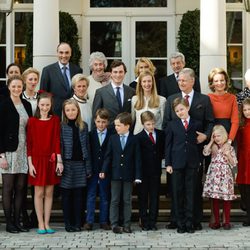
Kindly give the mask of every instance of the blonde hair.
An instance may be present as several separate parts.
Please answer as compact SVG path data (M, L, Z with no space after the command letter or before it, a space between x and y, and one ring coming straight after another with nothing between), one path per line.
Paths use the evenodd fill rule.
M139 69L140 63L144 63L149 66L148 70L152 72L154 76L156 69L152 62L149 58L143 57L141 57L137 62L137 63L134 70L136 78L137 77L139 76Z
M212 134L216 132L217 132L222 136L224 143L228 140L228 134L224 126L222 125L216 125L213 127Z
M64 101L62 109L63 112L62 117L62 123L64 124L68 124L69 120L66 115L65 110L66 105L68 105L72 104L76 106L78 112L77 115L76 119L75 124L81 131L84 129L85 125L82 119L81 114L80 108L77 101L73 99L68 99Z
M230 86L230 80L228 75L226 71L222 68L215 68L211 70L208 76L208 78L209 88L214 92L215 90L213 84L213 79L216 74L220 74L224 75L224 76L226 83L225 90L229 90L228 89Z
M88 88L89 86L89 79L87 78L88 77L80 73L79 73L75 75L74 75L72 79L72 88L74 89L76 84L80 81L86 81L87 85Z
M150 107L148 108L155 108L159 107L160 101L159 94L158 96L155 79L153 74L151 71L145 70L147 71L143 71L139 76L138 83L136 87L136 95L138 98L135 104L135 109L139 110L143 108L145 106L144 93L141 83L143 78L146 76L151 76L152 80L152 86L151 95L148 106Z
M33 73L37 75L39 81L40 73L37 69L30 67L24 71L22 75L22 76L24 80L24 84L26 82L27 76L31 73Z

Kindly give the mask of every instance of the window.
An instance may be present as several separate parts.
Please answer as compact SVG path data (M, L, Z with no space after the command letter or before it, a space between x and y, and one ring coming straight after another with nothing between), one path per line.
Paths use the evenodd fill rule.
M5 80L2 80L5 78L6 60L6 17L5 13L0 13L0 62L1 60L0 67L0 85L5 84Z
M138 1L132 0L90 0L90 7L167 7L168 5L168 1L166 0L142 0Z

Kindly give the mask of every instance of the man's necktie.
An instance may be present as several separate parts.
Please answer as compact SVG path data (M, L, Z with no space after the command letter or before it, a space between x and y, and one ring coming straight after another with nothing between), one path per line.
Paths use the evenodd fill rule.
M155 145L155 142L152 132L150 132L149 135L149 137L153 144L154 143Z
M186 131L188 127L188 121L186 120L184 120L184 127Z
M70 89L70 85L67 75L66 70L67 72L67 67L65 66L63 66L63 77L65 82L65 86L66 86L69 91Z
M98 135L100 145L102 145L103 141L102 134L103 136L103 132L99 132Z
M124 151L125 146L126 142L125 144L125 137L126 136L122 135L120 137L121 146Z
M116 87L117 91L116 89L116 96L118 103L120 111L122 108L122 104L120 91L120 87Z

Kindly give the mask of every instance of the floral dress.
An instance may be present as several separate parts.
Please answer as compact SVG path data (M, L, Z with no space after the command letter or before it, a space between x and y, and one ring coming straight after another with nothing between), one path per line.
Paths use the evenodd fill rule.
M223 153L222 148L218 148L216 153L212 153L212 157L211 162L209 166L204 185L203 192L203 197L214 198L212 199L229 200L233 200L237 198L234 194L234 183L233 174L232 170L234 166L231 166L228 162L226 157ZM237 162L235 151L232 146L230 148L230 152L236 166ZM208 155L211 153L204 150L204 155Z

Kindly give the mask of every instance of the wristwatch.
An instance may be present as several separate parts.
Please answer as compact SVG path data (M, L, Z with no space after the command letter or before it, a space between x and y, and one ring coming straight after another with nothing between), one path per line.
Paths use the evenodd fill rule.
M232 144L232 140L230 139L228 139L227 142L231 145Z
M0 158L3 158L4 160L5 156L6 155L0 155Z

